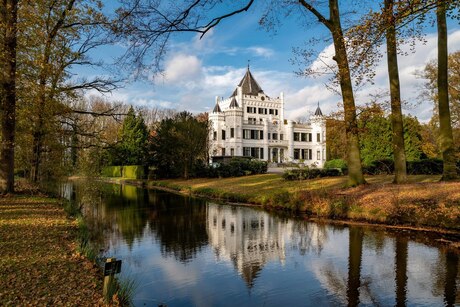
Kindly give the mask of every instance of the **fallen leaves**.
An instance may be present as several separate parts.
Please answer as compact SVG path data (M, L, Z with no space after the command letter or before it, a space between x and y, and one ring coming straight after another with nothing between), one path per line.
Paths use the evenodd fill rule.
M104 305L102 294L102 275L98 268L87 259L77 254L75 248L75 242L76 224L67 218L62 208L56 200L43 197L8 196L0 199L0 304L17 306L34 305L73 306L78 305L87 306Z

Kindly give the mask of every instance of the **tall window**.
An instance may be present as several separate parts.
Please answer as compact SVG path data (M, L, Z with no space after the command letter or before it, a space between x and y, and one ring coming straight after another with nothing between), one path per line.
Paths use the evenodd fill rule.
M222 148L222 156L225 156L226 153L225 148Z
M282 134L280 134L280 140L283 140L284 139L284 135Z
M309 133L308 136L308 141L311 142L312 142L312 133Z
M300 149L294 149L294 159L296 160L300 159Z
M321 158L321 152L319 151L317 151L317 160L320 160Z
M231 148L230 151L231 156L234 156L234 148Z
M298 132L294 132L293 139L294 137L294 141L299 141L299 133Z
M321 142L321 134L319 133L317 133L317 142Z
M224 130L222 130L222 140L225 140L226 138L226 131Z
M233 138L234 138L234 128L230 128L230 137Z
M278 134L277 133L273 133L273 138L271 139L276 140L278 139Z
M213 140L217 140L217 131L213 131Z
M301 133L301 140L302 142L306 142L307 140L307 133Z

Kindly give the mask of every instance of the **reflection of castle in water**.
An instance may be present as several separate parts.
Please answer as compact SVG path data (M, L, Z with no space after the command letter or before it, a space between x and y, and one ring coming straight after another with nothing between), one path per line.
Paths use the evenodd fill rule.
M247 283L249 287L253 286L254 281L262 267L269 261L280 261L284 266L285 258L285 236L289 234L289 227L286 223L282 223L276 218L265 213L246 208L235 208L210 204L207 209L207 228L210 245L213 247L218 258L231 261Z

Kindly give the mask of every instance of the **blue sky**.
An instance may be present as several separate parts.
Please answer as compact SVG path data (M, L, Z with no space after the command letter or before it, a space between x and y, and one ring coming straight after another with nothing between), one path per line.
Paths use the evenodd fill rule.
M110 100L119 101L140 106L173 108L179 110L186 110L196 113L213 110L215 96L229 96L243 76L249 60L252 73L267 95L277 97L282 90L286 98L286 116L291 119L309 116L319 102L325 114L337 110L341 97L326 89L327 78L308 78L296 76L294 72L300 68L289 61L293 58L292 48L302 46L311 38L320 38L320 43L313 47L322 53L321 58L327 62L331 62L334 52L329 40L322 40L330 36L322 25L314 22L307 26L301 25L295 17L285 18L275 34L267 32L259 27L260 9L257 5L250 11L225 20L201 39L196 34L181 34L173 38L163 64L164 75L145 80L127 83L121 88L106 96ZM423 121L428 121L432 114L432 105L428 102L420 103L417 98L424 80L417 79L414 73L422 69L429 60L436 59L436 29L432 28L427 30L426 42L417 44L415 53L410 52L410 46L406 45L401 46L402 50L409 51L409 55L399 57L402 97L409 103L404 111L416 116ZM376 68L375 84L365 86L356 92L356 102L361 105L369 100L369 95L387 91L388 83L385 59ZM458 22L449 21L449 52L460 50L460 27ZM96 51L95 57L112 58L121 52L120 46L107 46ZM79 74L93 74L99 72L92 72L78 69ZM311 64L321 67L321 60ZM305 13L306 18L312 16Z

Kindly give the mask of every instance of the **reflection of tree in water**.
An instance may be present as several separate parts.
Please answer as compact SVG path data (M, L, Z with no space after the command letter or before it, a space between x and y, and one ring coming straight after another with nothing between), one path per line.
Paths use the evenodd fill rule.
M131 250L135 241L142 238L146 229L150 229L160 242L164 255L172 255L180 261L187 261L193 258L200 249L206 244L208 239L206 231L206 209L203 201L154 190L147 190L127 185L110 184L95 182L77 182L68 194L75 199L83 209L86 221L96 242L102 247L106 238L116 240L121 236Z
M444 301L445 306L455 306L460 303L460 294L458 281L460 277L459 274L459 256L456 252L449 250L439 250L437 260L429 266L430 275L434 277L434 283L432 290L434 296L442 296Z
M141 239L147 222L147 215L145 209L146 204L148 199L145 190L133 186L123 185L120 186L112 185L112 192L108 191L105 194L105 199L107 219L115 222L116 229L121 235L128 246L131 249L136 239Z
M349 233L348 258L348 271L346 272L335 267L334 263L330 261L320 269L320 273L328 291L333 294L342 304L350 306L358 306L360 303L360 297L366 298L371 301L373 305L378 306L378 302L372 292L370 285L373 279L369 276L361 276L364 234L364 230L360 227L349 226Z
M320 255L323 249L325 244L329 240L328 235L327 226L324 224L315 223L311 223L294 222L292 225L292 229L290 241L292 245L292 249L299 250L300 255L304 255L313 251L316 255Z
M182 262L186 262L194 258L201 248L207 244L208 240L206 229L206 207L204 201L185 197L153 190L149 190L148 193L151 209L149 209L149 227L161 244L162 252L165 256L173 255L178 260Z

